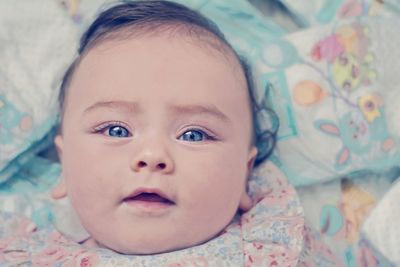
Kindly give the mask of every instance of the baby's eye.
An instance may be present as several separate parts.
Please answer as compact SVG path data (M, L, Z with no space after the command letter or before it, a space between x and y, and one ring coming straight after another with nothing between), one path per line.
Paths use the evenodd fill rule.
M129 137L130 135L129 131L124 127L120 126L111 126L105 131L106 135L113 137L120 137L118 138L125 137Z
M93 133L95 133L102 134L107 136L120 138L124 138L132 136L132 135L128 129L119 122L110 122L99 126L93 129Z
M214 138L203 131L199 130L189 130L185 132L180 136L177 138L180 140L191 142L197 142L207 140L211 140Z

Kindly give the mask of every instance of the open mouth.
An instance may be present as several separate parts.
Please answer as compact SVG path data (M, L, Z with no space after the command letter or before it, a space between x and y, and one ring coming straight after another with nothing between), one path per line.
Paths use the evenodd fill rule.
M154 203L158 203L167 205L171 205L175 204L174 202L167 198L159 194L155 193L141 192L143 193L135 194L136 195L126 197L123 201L126 202L141 202Z

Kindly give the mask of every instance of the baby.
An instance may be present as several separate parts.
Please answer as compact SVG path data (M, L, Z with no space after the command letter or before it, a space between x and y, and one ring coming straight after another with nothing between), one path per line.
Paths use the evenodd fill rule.
M53 198L58 199L68 197L82 224L91 237L83 243L89 246L107 248L123 254L151 254L172 251L194 246L206 242L220 233L231 221L238 211L247 211L254 205L246 189L247 180L255 162L267 157L268 151L257 156L256 139L252 111L253 102L251 76L248 67L228 43L215 25L198 13L178 4L166 1L135 1L117 5L101 13L82 37L78 57L68 70L63 81L60 96L62 115L61 131L55 140L62 166L62 179L53 192Z

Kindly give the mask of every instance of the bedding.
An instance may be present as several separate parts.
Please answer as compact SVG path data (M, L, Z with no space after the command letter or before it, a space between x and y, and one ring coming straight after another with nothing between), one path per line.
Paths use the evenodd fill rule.
M398 226L400 222L399 212L400 184L397 180L396 183L391 187L389 192L385 194L374 210L372 210L370 215L366 220L363 226L361 233L368 240L388 259L396 266L400 266L400 246L399 242L400 238L400 234Z
M280 64L276 64L272 70L267 66L267 62L262 60L257 63L266 70L261 75L267 85L265 91L280 120L280 127L275 154L292 183L298 186L336 179L350 172L366 169L377 171L383 171L396 165L400 159L399 149L400 117L397 107L400 97L398 86L400 79L398 72L400 65L394 58L400 58L400 53L397 47L398 39L397 28L388 26L397 24L400 20L396 18L372 18L368 18L339 21L328 25L315 27L288 35L269 45L279 47L282 56ZM259 58L277 57L275 53L266 50ZM392 42L381 42L390 36Z
M258 233L269 237L263 240L269 244L274 240L293 244L290 256L279 259L293 263L297 260L306 266L390 266L397 262L390 247L382 247L380 232L376 230L376 218L389 213L388 208L375 216L374 207L387 199L385 195L398 177L400 120L397 106L399 95L397 86L400 81L399 71L398 28L400 9L396 1L385 1L384 5L372 0L314 1L302 2L286 0L277 1L289 10L289 15L303 30L286 29L245 1L203 0L175 0L198 10L215 21L235 48L249 59L253 67L257 83L258 102L267 102L276 111L280 124L276 149L268 164L298 190L300 202L294 194L281 200L289 206L287 212L293 212L298 217L297 226L303 229L303 234L292 228L294 235L285 235L289 229L287 224L265 225ZM60 214L69 214L69 204L57 203L50 198L49 191L60 175L60 167L53 157L44 159L42 151L54 149L51 144L57 129L57 92L62 74L74 57L79 36L101 9L113 2L104 0L44 0L40 2L4 0L0 4L0 58L4 63L0 65L0 210L1 214L0 251L8 251L11 246L28 249L14 238L4 238L13 232L36 245L26 254L0 253L0 261L19 262L27 265L39 255L51 254L51 244L62 247L58 260L60 264L74 261L131 262L146 261L150 258L128 258L105 250L93 251L81 247L77 243L86 233L71 234L79 227L73 219L65 225L60 225ZM251 186L270 186L277 195L257 206L256 216L264 211L272 212L271 205L279 205L277 184L293 188L282 178L281 183L273 178L267 167L258 173L265 181L258 185L255 179ZM262 129L277 129L278 123L271 114L260 113L256 116ZM234 223L224 240L237 245L244 230ZM173 266L203 264L202 258L186 258L178 252ZM232 249L225 250L216 242L199 248L208 250L219 248L227 258L239 260ZM256 260L272 260L265 256L240 259L249 266L257 266ZM52 235L62 241L45 242ZM249 241L250 253L258 247ZM360 234L364 220L367 220L364 233ZM222 264L222 257L212 259ZM18 223L25 227L16 229ZM355 224L352 230L346 228Z
M47 135L57 120L57 87L62 76L73 57L76 50L77 31L66 14L58 7L58 3L50 0L38 2L30 1L14 1L6 0L0 2L0 58L1 62L0 67L0 183L8 179L36 154L52 141Z
M374 246L366 245L370 243L377 245L375 241L362 233L364 222L368 225L371 217L381 218L383 220L378 223L372 223L380 233L387 233L386 235L380 234L378 236L389 238L390 233L397 233L389 228L388 224L395 226L390 222L393 220L385 220L392 214L397 214L386 210L378 216L373 215L375 206L379 209L381 200L387 199L386 193L396 181L400 174L400 170L398 167L387 171L376 173L369 171L356 172L345 176L340 179L310 186L302 187L297 189L302 205L305 211L305 217L308 224L319 233L322 240L327 244L334 254L338 256L345 266L385 266L390 263L385 262L375 251ZM394 249L399 247L389 241L388 246ZM382 231L384 227L388 227L386 231Z
M329 23L333 21L351 17L372 16L386 17L399 16L400 14L400 9L397 1L395 0L382 1L376 0L339 0L335 1L323 0L312 0L304 2L293 0L277 0L286 6L290 12L294 14L299 24L303 27L309 27Z

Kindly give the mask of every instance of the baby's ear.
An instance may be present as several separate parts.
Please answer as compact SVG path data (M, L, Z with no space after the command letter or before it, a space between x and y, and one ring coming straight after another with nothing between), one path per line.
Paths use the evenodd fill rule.
M63 139L62 135L57 135L54 140L54 142L60 161L62 161L62 155L63 143Z
M253 206L253 201L247 192L247 184L252 172L254 164L257 154L257 149L254 145L250 150L249 152L247 164L247 174L246 181L245 179L246 184L242 193L242 195L240 199L239 206L240 210L245 211L246 211L250 210Z
M66 184L66 182L64 177L61 173L61 175L59 179L59 183L52 191L52 196L54 199L58 199L63 198L67 195ZM60 160L62 163L62 154L63 144L63 140L61 135L57 135L54 140L54 141L57 151Z
M253 201L249 195L248 194L246 189L245 188L240 199L239 205L239 209L244 212L248 211L249 210L253 207Z
M247 177L248 179L251 175L253 169L254 163L256 159L258 152L257 148L254 145L249 151L247 163Z
M63 198L67 196L67 190L66 183L65 179L63 175L61 175L59 179L60 179L58 185L54 188L52 189L52 193L51 195L53 199L59 199Z

